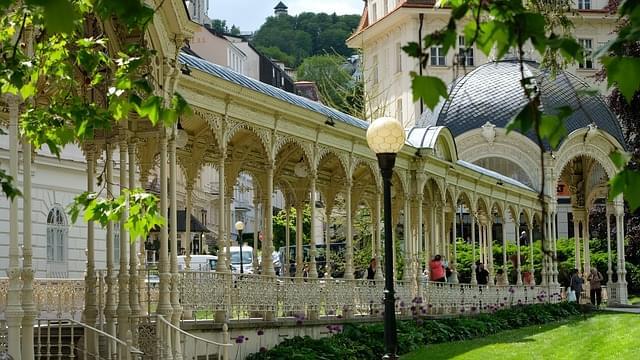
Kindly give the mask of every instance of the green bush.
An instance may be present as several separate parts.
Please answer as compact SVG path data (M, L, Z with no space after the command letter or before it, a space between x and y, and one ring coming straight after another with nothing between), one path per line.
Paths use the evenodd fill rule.
M558 304L538 304L499 310L494 313L444 319L428 320L417 319L397 322L399 354L404 354L415 350L423 345L483 337L506 330L564 320L582 314L582 309L574 303L562 303ZM296 337L287 339L272 349L249 355L246 359L253 360L287 359L314 360L344 359L349 360L365 360L381 358L384 353L384 329L381 323L374 324L346 324L336 335L320 339L313 339L309 337ZM328 325L329 331L336 331L340 326Z

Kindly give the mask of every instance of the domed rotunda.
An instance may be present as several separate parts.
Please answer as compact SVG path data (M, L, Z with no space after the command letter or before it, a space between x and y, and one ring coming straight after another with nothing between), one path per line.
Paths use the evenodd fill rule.
M552 230L560 238L575 237L577 249L588 249L582 253L585 267L589 267L588 241L584 247L580 240L586 241L590 236L588 220L589 211L599 206L606 206L610 215L623 207L622 198L607 202L607 183L617 170L608 155L615 150L624 150L624 137L618 121L601 96L590 93L588 85L573 74L561 71L556 74L542 68L537 63L526 61L524 65L524 76L535 78L535 84L540 95L543 114L556 114L562 106L569 106L575 112L564 122L568 133L556 150L544 143L545 192L549 198L550 209L556 221L547 221L557 228ZM521 78L520 63L514 59L483 64L451 84L449 99L440 103L434 111L425 111L417 122L417 127L408 131L410 141L433 127L447 127L455 138L458 159L499 173L514 179L536 190L540 190L542 186L540 159L540 151L533 132L524 135L514 131L507 134L506 125L526 106L527 100L520 83ZM493 216L504 216L506 221L511 221L521 215L505 211L505 215L494 212ZM580 269L580 255L575 266ZM513 239L515 235L512 230L509 238ZM521 218L520 223L527 221Z

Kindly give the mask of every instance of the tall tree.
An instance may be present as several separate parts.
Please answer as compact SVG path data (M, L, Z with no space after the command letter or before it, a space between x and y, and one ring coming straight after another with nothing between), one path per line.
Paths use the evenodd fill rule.
M342 56L349 56L353 54L353 50L347 47L345 41L357 26L359 21L359 15L341 15L321 13L317 14L306 12L296 16L284 15L269 17L254 36L254 44L271 56L265 49L270 48L276 48L287 55L288 59L281 59L289 66L294 67L298 65L308 56L335 52Z
M361 101L354 101L358 96L358 90L359 82L353 79L348 68L348 63L345 58L338 55L317 55L306 58L297 69L297 80L303 80L315 82L321 95L323 103L349 114L356 116L360 115L361 109Z

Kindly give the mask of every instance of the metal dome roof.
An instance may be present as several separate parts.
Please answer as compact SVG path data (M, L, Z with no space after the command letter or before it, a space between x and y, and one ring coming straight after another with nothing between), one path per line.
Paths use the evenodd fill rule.
M424 112L420 121L434 125L448 127L454 136L479 128L489 121L497 127L503 128L514 118L527 102L520 84L521 75L518 62L514 59L484 64L455 82L450 93L449 99L439 104L433 113ZM525 76L534 76L541 95L543 113L556 114L558 108L568 105L575 111L565 122L568 133L593 123L600 129L608 133L624 147L624 138L618 121L600 96L587 94L581 91L590 88L587 84L574 75L567 72L558 72L554 77L549 71L539 68L538 63L526 61L524 65ZM534 133L530 132L527 136L535 141Z

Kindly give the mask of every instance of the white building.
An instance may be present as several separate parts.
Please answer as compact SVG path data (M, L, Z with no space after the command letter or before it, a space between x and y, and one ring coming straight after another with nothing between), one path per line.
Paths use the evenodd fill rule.
M417 59L408 56L401 48L410 42L420 42L424 36L444 27L450 16L449 10L434 8L435 0L367 0L359 27L347 41L349 47L361 49L363 55L366 99L371 100L374 117L384 115L397 117L408 128L413 126L452 125L442 119L438 120L441 108L435 109L435 116L420 102L413 102L410 72L439 77L449 84L495 59L472 47L467 50L462 34L458 37L456 50L445 54L440 46L425 49L429 55L426 68L420 69ZM460 158L519 180L539 189L539 177L532 167L524 171L520 162L523 157L518 151L514 152L497 145L479 152L479 145L487 143L482 136L482 129L459 128L459 132L453 131L460 151ZM587 50L594 50L612 38L616 23L616 16L608 16L607 0L575 0L576 15L569 15L575 26L572 33ZM560 237L572 237L574 232L570 225L572 216L569 187L558 173L554 175L558 178L558 233ZM596 59L587 58L581 64L569 66L566 71L592 86L604 91L607 84L595 81L595 76L601 66ZM538 61L532 49L527 50L527 59ZM515 239L515 232L508 232L509 239ZM487 79L486 87L497 86ZM494 120L486 119L493 124L502 127ZM535 144L531 143L533 149L525 151L536 151Z

